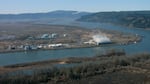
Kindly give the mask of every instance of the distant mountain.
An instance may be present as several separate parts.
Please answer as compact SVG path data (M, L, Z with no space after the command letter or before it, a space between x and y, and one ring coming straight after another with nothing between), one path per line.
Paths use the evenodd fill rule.
M84 12L72 11L68 11L58 10L60 11L56 11L45 13L32 13L18 14L0 14L0 20L27 20L25 19L30 20L36 20L43 19L58 18L80 18L81 16L89 14L90 13Z
M88 15L83 16L79 19L77 20L81 21L94 22L109 23L120 25L131 27L144 28L150 28L150 11L124 11L120 12L101 12Z

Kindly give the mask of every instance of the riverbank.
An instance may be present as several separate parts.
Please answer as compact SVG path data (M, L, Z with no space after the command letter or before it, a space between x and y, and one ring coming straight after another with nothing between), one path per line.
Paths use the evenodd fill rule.
M150 69L149 67L150 63L150 55L145 53L141 54L132 55L127 57L123 51L116 51L112 50L107 53L108 54L103 55L99 55L94 57L90 57L72 58L68 58L56 60L50 60L38 62L13 65L8 66L0 67L0 74L1 80L0 78L0 83L4 83L6 84L11 82L13 84L23 83L23 79L24 80L27 82L24 84L33 83L50 83L54 84L65 83L73 84L86 82L88 84L93 81L95 82L94 84L99 81L100 82L102 82L102 77L103 79L103 83L107 83L108 81L106 80L108 77L108 76L114 79L114 80L110 80L113 84L120 82L121 82L121 80L128 84L139 83L143 82L146 84L150 83L149 77L150 73L149 71ZM62 66L65 64L74 64L74 63L78 64L77 66L67 67L59 67L59 68L55 66L56 67L52 66L56 64L61 64ZM28 74L21 72L26 70L31 70L31 72L29 72L34 74L26 75ZM126 79L125 79L122 77L121 76L123 75L128 78ZM114 74L118 74L119 77L114 76ZM84 81L86 80L84 79L90 79L88 80ZM124 81L128 80L128 82L126 82ZM13 73L14 73L14 75L10 74ZM115 82L113 81L116 80L115 83L112 82ZM16 76L15 74L14 72L16 72Z
M3 53L9 53L22 52L28 52L35 51L39 51L43 50L41 51L46 50L54 50L67 49L74 49L87 48L97 47L104 46L108 46L112 45L110 46L115 45L113 46L120 45L128 45L135 44L142 41L141 37L137 37L139 38L132 41L130 39L128 42L116 43L105 44L99 45L83 45L71 47L61 47L63 48L57 47L59 48L53 48L41 49L29 50L31 51L27 50L18 50L20 49L16 50L0 50L0 54Z
M140 40L132 41L134 42L120 43L113 43L109 44L95 45L91 45L77 46L71 47L67 47L59 48L61 47L55 48L51 48L43 49L29 50L0 50L0 54L9 53L23 52L29 52L36 51L36 52L40 51L53 50L57 50L70 49L75 49L88 48L98 47L105 46L111 46L124 45L128 45L135 44L135 41L137 43L141 41L141 38Z
M56 48L42 49L30 50L31 51L26 50L28 51L24 50L8 50L0 51L1 55L3 53L4 54L5 53L9 53L22 52L29 52L36 51L40 51L53 50L57 50L70 49L75 49L86 48L99 47L101 46L92 45L94 46L78 46L67 48L69 47L63 48L65 47L62 48L58 47L60 48ZM114 44L104 44L107 45L116 45Z

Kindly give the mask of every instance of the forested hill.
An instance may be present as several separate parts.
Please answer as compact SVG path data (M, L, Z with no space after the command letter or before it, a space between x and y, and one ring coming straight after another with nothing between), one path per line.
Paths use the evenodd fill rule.
M145 28L150 28L150 11L123 11L121 12L100 12L88 15L83 16L79 19L77 20L81 21L94 22L108 23L112 23L114 24L121 25L130 27Z

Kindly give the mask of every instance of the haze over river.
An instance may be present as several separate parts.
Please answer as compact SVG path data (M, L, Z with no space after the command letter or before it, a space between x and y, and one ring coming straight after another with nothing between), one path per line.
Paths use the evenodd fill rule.
M150 45L149 47L150 39L150 30L146 30L133 28L127 28L120 26L119 26L108 24L84 22L65 21L64 21L56 21L58 22L48 23L51 24L68 25L79 26L87 28L102 28L110 30L117 30L123 32L131 33L136 34L143 36L142 42L136 43L138 44L124 45L116 45L104 46L89 48L70 49L56 50L42 50L38 51L24 52L4 53L1 53L0 56L0 66L15 64L20 63L25 63L30 62L41 61L51 59L57 59L69 57L79 57L86 56L90 57L91 56L95 56L99 54L104 52L105 50L113 48L120 49L124 49L127 53L128 54L133 54L143 52L149 52L150 50Z

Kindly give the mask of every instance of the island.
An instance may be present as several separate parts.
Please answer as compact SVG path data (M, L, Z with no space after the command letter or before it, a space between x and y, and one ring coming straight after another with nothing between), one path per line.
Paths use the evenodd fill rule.
M136 34L127 33L111 30L107 30L99 28L88 29L81 27L74 26L58 25L39 24L25 23L1 23L0 28L0 52L2 53L7 52L26 51L38 50L57 49L74 48L93 47L100 46L102 45L109 44L127 45L127 44L136 43L140 41L141 41L142 37L140 35Z

